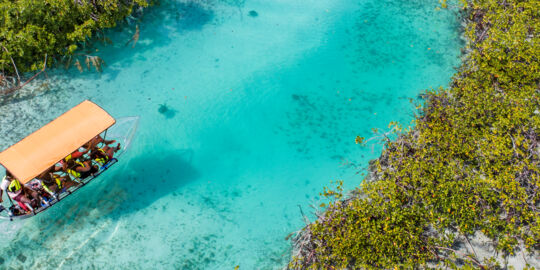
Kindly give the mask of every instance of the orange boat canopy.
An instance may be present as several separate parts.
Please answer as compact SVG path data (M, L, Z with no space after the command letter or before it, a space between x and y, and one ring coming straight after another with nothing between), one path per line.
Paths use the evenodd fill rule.
M97 105L87 100L81 103L17 143L0 153L0 163L22 183L26 183L52 166L105 130L112 126L115 122L114 118Z

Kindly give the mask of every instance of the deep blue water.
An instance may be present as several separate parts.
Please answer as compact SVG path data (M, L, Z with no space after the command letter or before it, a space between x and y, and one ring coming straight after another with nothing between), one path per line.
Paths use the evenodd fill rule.
M320 204L319 192L333 180L343 179L349 189L361 183L361 173L369 161L380 154L380 146L361 147L355 144L355 136L372 137L372 128L387 130L389 121L398 121L407 126L413 118L414 106L410 101L420 102L417 95L429 87L447 86L459 60L459 24L457 14L450 10L437 11L438 0L326 0L228 1L209 0L205 1L167 1L148 10L141 21L107 32L114 44L96 46L90 53L101 57L108 63L102 73L87 70L81 75L77 69L49 71L49 78L40 80L40 89L0 108L4 148L85 99L93 100L116 117L139 115L142 119L132 147L110 171L53 209L25 222L2 224L2 266L71 269L230 269L239 264L240 269L278 269L288 261L290 243L283 239L291 232L301 229L303 225L299 207L306 213L314 210L308 206ZM133 33L136 23L141 27L140 39L134 48L125 45Z

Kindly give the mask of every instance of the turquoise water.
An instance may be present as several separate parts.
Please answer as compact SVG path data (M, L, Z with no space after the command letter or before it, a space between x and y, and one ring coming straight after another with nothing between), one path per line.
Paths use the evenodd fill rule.
M437 0L334 0L218 1L209 0L189 2L166 1L148 11L140 22L140 39L134 48L124 45L132 36L135 26L109 31L115 45L93 48L92 53L100 56L108 63L103 73L87 72L81 74L75 69L50 71L40 90L27 91L14 102L2 105L0 112L3 149L86 98L96 102L116 117L140 115L140 126L132 147L112 169L73 196L46 212L24 222L2 223L1 267L61 269L232 269L237 265L242 269L279 269L289 260L290 244L284 237L303 226L299 206L307 213L314 211L308 206L320 204L319 192L333 180L342 179L350 189L362 180L359 174L380 152L380 147L360 147L353 142L357 135L371 137L373 127L386 130L390 120L409 125L415 108L411 103L423 89L447 85L459 61L459 21L453 11L436 11Z

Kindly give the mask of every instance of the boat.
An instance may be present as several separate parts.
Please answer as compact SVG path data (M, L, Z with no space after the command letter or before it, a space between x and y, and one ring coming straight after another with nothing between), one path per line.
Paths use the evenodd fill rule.
M34 200L34 206L15 201L8 195L3 195L3 203L0 207L0 219L16 220L32 217L50 208L94 180L118 162L118 158L128 150L138 125L139 117L135 116L116 119L99 106L88 100L86 100L0 153L0 164L16 179L27 188L38 193L39 200ZM60 185L57 191L53 192L37 177L46 173L56 166L61 168L60 164L70 158L72 154L99 137L105 140L115 140L120 146L112 157L100 163L89 157L87 153L79 158L83 161L88 161L95 169L94 173L84 178L70 175L68 179L76 184L65 188ZM66 171L60 170L53 173L59 177L68 177ZM9 206L3 205L7 203L11 204Z

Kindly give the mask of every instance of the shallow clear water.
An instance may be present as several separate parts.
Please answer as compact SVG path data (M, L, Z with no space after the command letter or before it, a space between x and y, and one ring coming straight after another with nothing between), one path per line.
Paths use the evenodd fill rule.
M372 128L385 129L391 120L409 125L415 109L411 103L423 89L447 85L459 61L459 27L457 15L450 11L436 11L437 0L337 0L210 1L166 2L150 9L139 24L141 29L140 39L134 48L124 45L131 37L135 26L109 31L115 45L100 47L93 51L108 63L102 74L87 72L81 75L76 69L49 72L48 89L34 92L35 98L24 97L0 108L3 149L84 99L92 99L116 117L141 115L141 123L131 149L118 164L97 180L52 209L25 222L0 224L2 231L0 260L2 266L74 269L85 268L108 269L233 269L237 264L242 269L274 269L282 267L288 260L290 243L283 238L303 226L299 206L307 213L313 210L308 205L320 203L319 192L333 180L344 179L348 188L358 185L362 178L358 173L380 153L380 147L360 147L353 142L357 135L370 137ZM251 10L257 11L257 16L249 16Z

